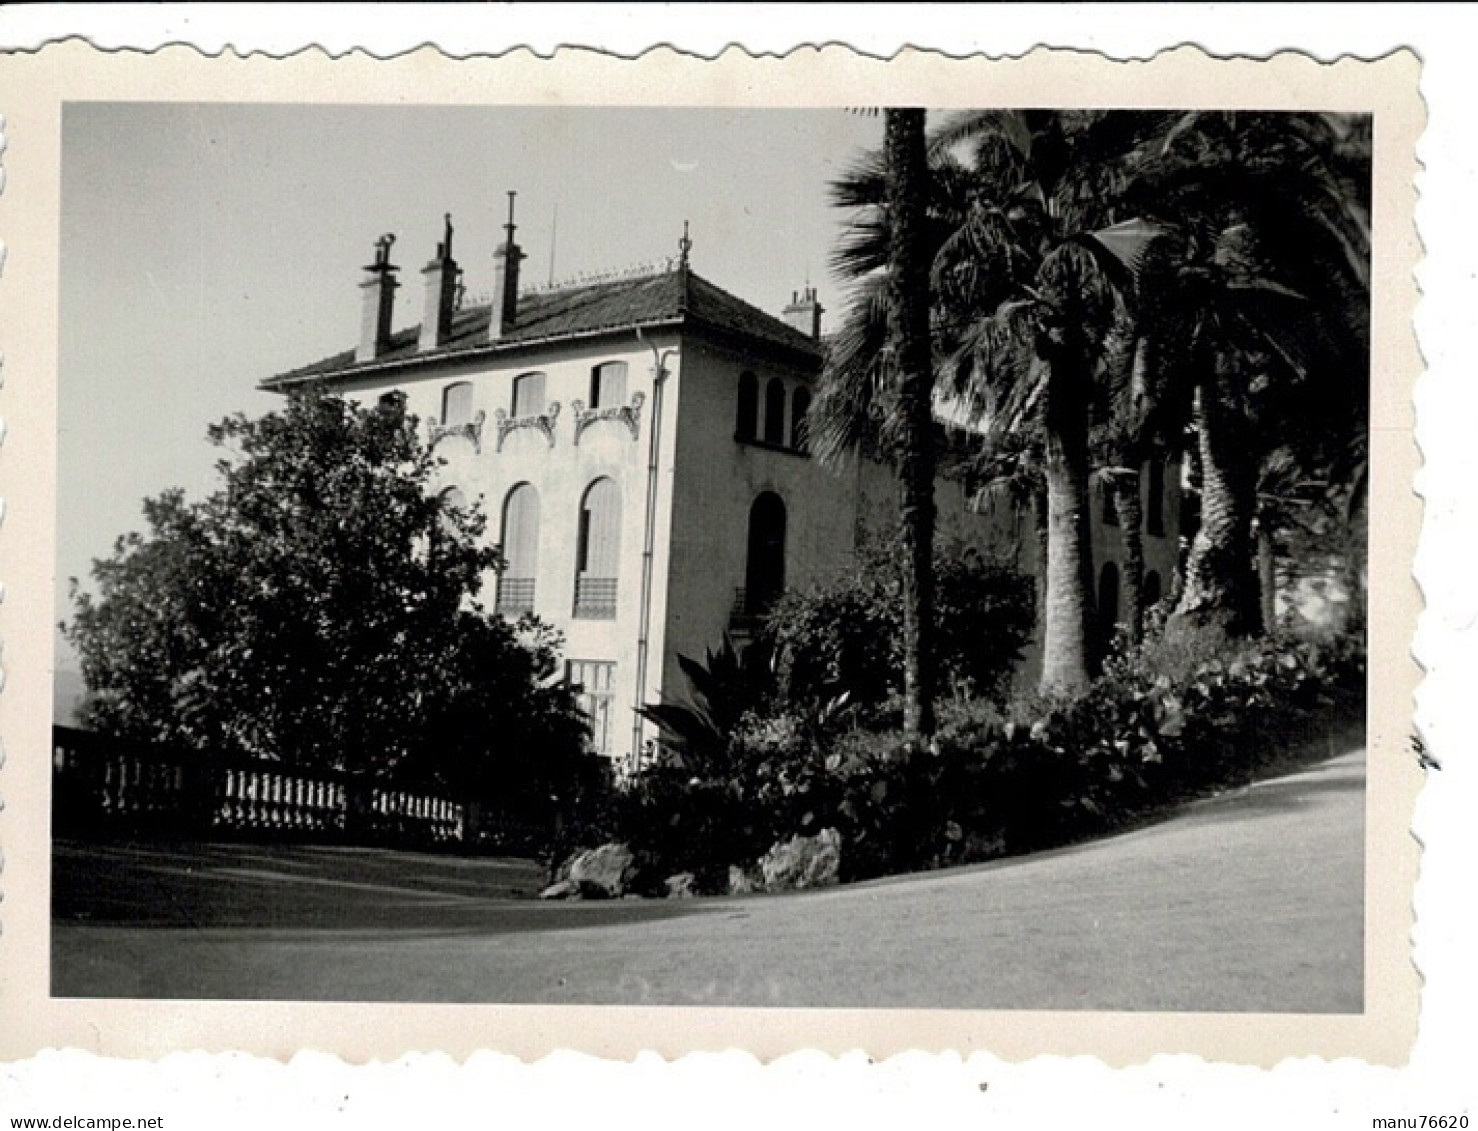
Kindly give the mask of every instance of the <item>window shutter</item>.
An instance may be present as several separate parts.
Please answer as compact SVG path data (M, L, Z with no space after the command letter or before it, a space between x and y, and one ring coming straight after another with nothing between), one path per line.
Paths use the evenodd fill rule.
M595 367L593 372L590 405L591 410L618 406L624 403L627 396L627 364L623 362L608 362Z
M514 486L506 498L503 519L503 552L508 564L504 577L522 579L534 578L537 574L538 531L539 525L539 498L536 490L529 482Z
M469 423L472 417L472 386L470 382L458 382L444 387L442 398L442 425L451 427Z
M583 547L581 572L591 577L614 578L618 577L620 537L620 495L616 484L610 478L601 478L592 483L586 494L581 517Z
M519 376L514 380L512 414L516 418L538 415L545 410L545 374L541 372L531 372Z

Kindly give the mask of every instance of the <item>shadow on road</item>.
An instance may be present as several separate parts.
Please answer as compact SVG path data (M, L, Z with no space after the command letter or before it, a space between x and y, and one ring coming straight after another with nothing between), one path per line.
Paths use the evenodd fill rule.
M60 923L156 928L378 931L449 934L576 928L668 918L695 910L694 905L663 901L582 902L574 905L544 904L530 898L543 884L543 871L531 861L437 856L375 849L224 844L94 844L60 840L53 852L53 919Z

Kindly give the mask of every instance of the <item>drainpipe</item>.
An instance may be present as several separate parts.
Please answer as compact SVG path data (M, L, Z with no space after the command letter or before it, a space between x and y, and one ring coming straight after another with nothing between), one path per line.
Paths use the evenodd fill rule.
M659 352L655 343L648 342L639 326L636 330L637 339L648 344L653 356L653 396L649 435L649 453L646 490L636 671L636 701L633 708L634 716L631 759L633 771L641 769L644 722L640 709L644 704L647 677L654 560L655 530L657 510L661 428L664 386L668 373L666 363L678 350L672 349Z

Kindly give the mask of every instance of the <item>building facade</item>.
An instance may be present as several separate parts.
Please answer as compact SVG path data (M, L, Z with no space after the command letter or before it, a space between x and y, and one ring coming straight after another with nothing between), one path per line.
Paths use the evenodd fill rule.
M654 268L557 288L519 289L520 252L510 210L505 241L495 254L494 290L487 304L464 304L449 217L444 238L424 268L424 318L414 329L392 330L399 269L391 260L393 237L382 237L362 283L363 315L357 348L267 380L263 387L281 392L316 381L362 403L402 395L443 462L443 490L481 503L507 567L486 583L496 611L508 617L533 613L564 634L567 677L580 688L598 750L629 767L654 736L635 708L685 695L678 656L701 656L728 632L741 637L781 590L822 580L848 561L865 527L886 521L896 490L891 469L863 458L824 468L807 452L806 418L822 363L821 309L812 290L799 291L779 318L756 309L690 270L686 236L679 257ZM959 482L940 480L940 530L1016 553L1024 569L1036 568L1034 539L1020 537L1018 516L977 512ZM1147 570L1174 568L1174 539L1146 537ZM1114 538L1094 536L1104 569L1112 565ZM1168 491L1157 514L1174 513Z

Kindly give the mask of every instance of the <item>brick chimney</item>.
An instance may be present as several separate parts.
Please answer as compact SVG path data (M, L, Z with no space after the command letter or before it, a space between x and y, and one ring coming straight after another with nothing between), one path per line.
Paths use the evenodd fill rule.
M821 317L823 309L817 300L815 288L808 286L800 292L793 292L790 304L783 309L783 318L788 324L815 340L821 340Z
M505 242L495 251L495 271L488 339L497 341L516 324L518 290L519 266L524 256L515 241L514 205L516 193L509 191L509 219L505 226Z
M390 250L395 240L394 235L387 233L376 240L375 261L365 267L365 277L360 285L364 294L362 310L361 337L354 357L357 362L370 361L384 353L390 342L395 293L398 285L395 275L399 268L389 262Z
M435 256L422 270L425 281L425 310L420 332L419 349L425 351L434 349L444 344L450 335L460 271L452 255L453 228L450 214L445 214L444 239L438 243Z

